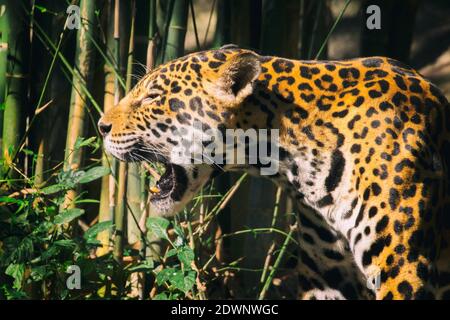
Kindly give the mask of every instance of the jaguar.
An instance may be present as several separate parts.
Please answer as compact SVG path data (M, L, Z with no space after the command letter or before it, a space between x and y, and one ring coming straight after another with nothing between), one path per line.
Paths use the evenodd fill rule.
M298 275L298 298L307 299L450 299L450 178L450 116L449 103L437 87L407 65L387 57L366 57L340 61L306 61L261 55L229 44L219 49L193 53L159 66L144 76L123 99L100 118L98 125L106 150L121 161L158 161L167 168L157 183L151 202L156 211L162 215L174 214L183 208L211 178L222 172L236 170L259 174L261 162L243 164L204 162L179 163L171 160L171 152L185 142L179 130L199 121L204 129L278 130L278 171L267 177L287 189L298 205L300 237Z

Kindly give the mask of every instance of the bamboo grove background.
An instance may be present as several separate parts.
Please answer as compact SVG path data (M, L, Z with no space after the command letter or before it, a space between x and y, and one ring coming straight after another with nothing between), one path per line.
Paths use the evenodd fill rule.
M283 192L268 181L243 174L222 175L206 187L181 214L172 219L154 216L148 204L148 187L152 182L148 171L157 169L145 164L119 162L104 153L96 124L100 114L115 105L145 73L160 64L193 51L214 48L231 43L265 54L298 59L339 59L360 56L385 55L407 62L435 82L450 98L450 6L448 1L388 0L367 1L325 0L76 0L0 0L0 137L1 141L0 184L0 299L161 299L296 298L296 277L294 271L298 260L295 249L304 240L297 237L296 208ZM367 30L365 10L370 3L381 7L381 30ZM80 6L81 24L80 29L68 29L66 9L72 4ZM68 267L76 265L81 273L81 287L68 287Z

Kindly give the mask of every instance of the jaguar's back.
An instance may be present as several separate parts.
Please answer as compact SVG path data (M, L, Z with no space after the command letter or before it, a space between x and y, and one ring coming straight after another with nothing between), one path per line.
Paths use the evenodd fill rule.
M233 163L217 164L175 164L170 159L170 150L180 145L183 138L173 134L197 121L206 127L222 129L278 129L280 133L279 171L271 178L291 191L300 206L301 234L299 280L301 298L359 298L400 299L449 297L450 265L449 231L450 227L449 197L450 137L450 112L448 102L438 89L410 68L392 59L377 57L338 61L297 61L274 57L264 57L247 50L226 48L198 53L170 62L150 73L113 109L102 117L99 124L107 149L119 158L129 160L138 155L147 159L163 161L174 173L169 191L154 198L154 206L164 213L178 211L214 173L218 167L225 170L237 169ZM366 289L366 281L373 278L379 279L380 287L373 290ZM142 152L142 146L158 151L159 158ZM254 171L254 164L238 168Z

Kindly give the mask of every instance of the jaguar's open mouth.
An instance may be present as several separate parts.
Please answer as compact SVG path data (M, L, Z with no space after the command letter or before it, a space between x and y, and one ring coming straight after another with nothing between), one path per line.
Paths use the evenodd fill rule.
M181 166L170 162L167 157L157 152L151 151L152 148L148 148L140 142L138 142L127 152L123 153L121 157L123 160L131 162L137 161L141 161L156 182L150 189L151 196L150 201L156 206L161 205L165 202L170 201L180 201L186 189L188 181L186 170Z
M149 170L155 180L157 180L155 185L150 188L151 196L150 201L155 204L166 199L170 197L174 201L180 201L187 187L187 177L186 172L184 168L178 165L167 162L161 163L164 167L164 173L159 176L155 170Z
M153 178L149 192L150 199L149 200L156 212L163 214L173 214L179 211L187 202L190 195L187 195L191 189L189 183L189 168L184 166L173 163L167 156L157 150L162 149L155 146L150 147L138 142L124 152L123 150L118 151L114 146L107 144L107 150L114 156L122 161L131 162L141 162Z
M155 213L168 216L175 214L184 208L200 189L209 179L213 170L208 164L195 166L188 164L178 164L174 161L172 162L167 154L163 154L160 150L165 150L164 146L145 145L139 142L127 148L120 148L111 143L106 140L105 146L107 151L120 160L128 162L140 162L145 167L152 177L149 189L149 200Z

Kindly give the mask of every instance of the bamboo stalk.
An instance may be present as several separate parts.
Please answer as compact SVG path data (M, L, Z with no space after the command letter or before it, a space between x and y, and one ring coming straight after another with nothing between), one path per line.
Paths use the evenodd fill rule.
M192 20L194 31L196 42L196 47L197 51L200 51L201 47L198 33L196 20L195 11L194 7L193 0L189 0L189 4Z
M138 220L141 216L141 212L140 208L141 204L141 190L140 171L140 167L138 163L128 163L127 187L126 196L129 204L127 221L128 221L127 233L128 235L128 242L131 244L138 242L141 237L141 231L138 225L135 224L131 215L135 215ZM127 93L131 88L133 65L135 29L135 1L132 1L131 30L130 35L127 66L126 87Z
M50 68L50 57L47 53L44 45L38 41L32 41L31 65L34 65L31 71L30 94L30 100L37 110L39 108L40 100L40 96L44 95L46 100L49 98L49 92L45 92L46 85L42 85L45 81L46 75ZM37 151L36 161L34 171L34 183L39 186L44 182L44 172L47 162L45 156L47 145L47 141L45 137L47 131L47 120L40 116L37 120L37 126L33 128L31 136L31 149ZM47 30L49 30L52 21L52 17L48 15L41 15L38 11L33 8L32 13L35 20L40 21L40 24ZM40 1L37 0L33 3L40 5ZM55 54L53 58L58 57Z
M92 80L95 53L93 44L89 39L87 33L93 34L94 30L91 22L95 20L95 1L82 0L80 4L80 10L82 27L77 32L77 42L75 54L75 64L82 78L74 77L73 82L74 86L72 90L68 128L66 143L65 160L64 170L77 170L81 167L84 155L82 148L76 149L75 145L77 138L85 136L86 126L86 104L87 98L84 92L78 88L84 83L88 89L90 87ZM77 190L71 190L66 195L65 206L72 206L72 201L77 197Z
M219 47L223 45L231 42L231 25L230 27L231 19L231 2L228 0L217 0L217 19L216 30L214 35L213 46L215 47Z
M115 198L114 219L115 230L113 254L116 261L121 264L122 263L124 243L124 233L126 202L127 164L121 161L118 165L118 173L116 177L117 183L117 197ZM121 51L120 26L122 21L121 12L122 12L120 0L115 0L114 15L114 34L115 54L118 65L120 68L122 66ZM119 86L118 80L116 78L115 85L115 104L118 104L123 94ZM114 194L114 192L110 189L110 193Z
M110 175L102 177L99 211L99 222L112 221L115 205L115 179L114 177L116 164L116 160L109 155L102 153L102 165L106 167L111 166L112 171ZM118 70L118 67L114 57L113 61L114 65L106 63L104 65L105 85L103 105L104 113L114 106L115 95L116 93L115 87L116 83L116 77L114 69ZM104 231L99 234L97 238L101 242L102 246L98 248L96 254L100 256L107 253L111 249L109 241L111 237L111 231ZM108 24L106 28L106 52L114 52L114 19L108 19ZM113 16L114 11L113 0L108 1L108 17Z
M56 51L60 52L66 30L54 30L52 35L53 25L58 22L55 16L43 13L36 9L36 6L44 4L45 0L34 1L32 27L33 31L32 46L32 60L31 64L33 67L31 71L30 96L32 104L35 108L34 113L29 122L27 132L31 142L31 149L36 151L36 157L35 166L32 174L34 174L34 184L38 186L42 185L47 177L45 173L49 166L50 161L56 156L56 152L51 152L55 140L54 135L55 132L60 132L60 136L66 134L57 126L56 115L65 118L69 115L61 110L68 110L64 107L70 103L68 100L67 104L61 99L51 99L59 92L53 92L52 87L53 83L59 81L58 76L58 54L55 52L49 55L47 46L36 38L34 34L35 24L39 24L49 35L57 45ZM57 4L47 4L48 9L56 12L59 9ZM67 86L68 82L64 81L58 85ZM52 108L48 108L49 102L43 104L45 101L51 101ZM63 145L60 150L64 149ZM66 98L70 99L70 95Z
M127 224L127 234L128 244L132 245L133 247L138 246L139 248L145 244L142 238L142 231L138 222L138 221L142 215L141 204L143 195L141 193L141 180L140 165L137 163L128 163L127 174L126 193L124 197L127 202L127 214L126 218ZM126 78L126 93L128 93L132 86L133 61L135 54L135 31L136 9L136 4L134 0L131 0L131 27L129 41ZM144 273L133 273L130 278L131 290L130 296L136 296L142 299L143 297L143 292L145 276Z
M7 44L6 87L5 108L3 117L2 152L3 167L1 171L1 177L8 171L8 176L12 178L15 174L7 168L11 166L15 155L20 146L20 142L25 130L26 122L26 118L28 111L28 97L27 99L29 77L28 72L29 48L29 27L25 9L22 2L14 0L7 0L5 10L7 30Z
M173 8L173 12L169 24L166 45L163 58L164 62L169 61L178 57L182 56L184 53L184 47L185 37L187 29L187 25L189 8L189 0L175 0Z
M116 205L117 202L116 197L116 185L117 181L120 177L120 173L116 174L120 171L118 160L116 158L112 158L111 165L112 170L111 174L109 178L109 206L110 218L114 223L117 231L116 210L117 212ZM113 39L113 50L115 62L120 76L121 65L120 54L120 0L114 0ZM119 86L118 77L114 77L114 106L118 103L120 99L121 93ZM113 252L115 249L114 255L116 256L116 260L119 261L121 253L120 248L116 250L116 241L113 244ZM119 233L122 232L119 228ZM118 224L121 224L120 220ZM121 237L118 238L121 240Z
M114 214L115 234L114 239L114 247L113 251L114 257L119 263L122 263L124 245L125 225L126 196L127 180L127 166L126 162L120 162L119 167L118 177L117 178L118 182L117 199L116 206Z
M166 62L183 55L189 8L189 0L172 0L165 3L159 2L159 9L163 8L165 10L157 10L156 1L150 0L150 14L148 36L147 57L146 66L149 73L156 65L156 57L160 54L158 61ZM141 241L142 245L141 250L142 256L149 257L154 260L160 260L161 253L163 250L163 242L153 234L147 234L149 248L145 248L146 241ZM141 191L143 195L141 199L141 206L144 210L141 217L141 222L145 221L146 217L152 215L147 199L148 179L142 174L141 183ZM157 46L158 36L158 30L160 25L164 25L166 31L163 35L163 43L160 51ZM149 164L143 163L144 168L150 168Z
M150 0L149 20L148 39L147 49L146 62L146 71L149 72L155 66L157 53L156 55L157 45L156 43L157 39L157 33L156 10L156 0Z
M279 1L273 0L263 0L262 5L261 41L260 46L263 53L267 55L274 55L286 57L298 57L297 45L299 38L299 26L300 2L297 0L284 0L283 5L279 5Z
M7 63L8 43L8 23L7 16L8 15L4 14L0 16L0 29L2 32L0 35L0 103L2 106L5 102L6 84ZM3 108L0 108L0 147L1 145L1 141L3 130L3 116L4 112ZM1 7L6 5L6 0L1 0L0 3ZM2 157L1 153L0 151L0 157Z

